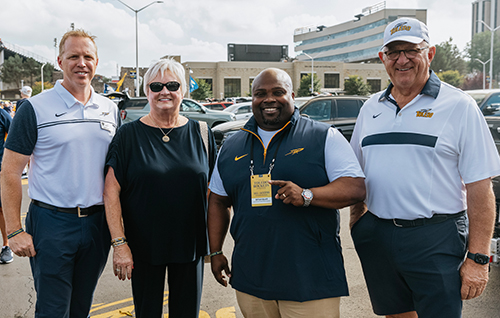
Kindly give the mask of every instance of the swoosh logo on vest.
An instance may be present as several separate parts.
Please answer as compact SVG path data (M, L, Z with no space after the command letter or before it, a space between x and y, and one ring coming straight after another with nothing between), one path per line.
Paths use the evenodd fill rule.
M62 116L68 112L65 112L58 114L56 112L55 116L58 117Z
M295 148L297 149L292 149L290 152L285 155L286 156L290 155L294 155L304 150L304 148Z
M244 154L246 155L239 156L235 156L235 161L237 161L248 155L249 154Z
M374 119L381 115L383 113L379 113L375 115L373 115L373 117Z

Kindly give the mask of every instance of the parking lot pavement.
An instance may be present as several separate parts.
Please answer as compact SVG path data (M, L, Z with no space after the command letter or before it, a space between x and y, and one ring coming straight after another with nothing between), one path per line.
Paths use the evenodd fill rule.
M34 316L34 306L36 295L34 291L32 278L28 259L15 256L14 262L6 265L0 265L0 318L21 318ZM353 245L348 229L349 210L344 208L341 212L341 236L346 269L350 293L350 297L344 297L341 301L341 318L366 318L377 317L372 311L360 264ZM98 284L95 294L94 303L91 314L91 318L109 318L128 317L128 314L133 314L133 306L130 285L129 281L120 281L112 274L112 261L110 257L106 268ZM219 285L212 276L209 264L205 264L204 287L201 305L201 313L200 318L244 318L238 308L233 290ZM463 318L487 317L498 317L500 310L500 268L492 267L490 274L490 281L483 295L476 299L464 302ZM230 255L232 248L232 239L228 238L224 248L225 255ZM165 308L168 304L168 291L165 291Z

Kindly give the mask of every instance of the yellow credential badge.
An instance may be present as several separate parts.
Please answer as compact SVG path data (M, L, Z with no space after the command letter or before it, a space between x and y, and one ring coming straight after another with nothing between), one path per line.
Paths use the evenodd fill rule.
M264 174L262 175L252 175L251 180L252 198L251 196L252 203L252 207L272 206L272 197L271 186L268 182L272 179L270 174Z

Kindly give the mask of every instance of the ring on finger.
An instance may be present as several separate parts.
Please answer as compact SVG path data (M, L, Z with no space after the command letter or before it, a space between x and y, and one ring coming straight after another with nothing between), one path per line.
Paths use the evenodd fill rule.
M286 198L286 194L284 193L281 195L285 198Z

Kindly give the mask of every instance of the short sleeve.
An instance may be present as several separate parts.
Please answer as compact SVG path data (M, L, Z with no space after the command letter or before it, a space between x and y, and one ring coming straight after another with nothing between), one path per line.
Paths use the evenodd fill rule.
M364 174L354 153L353 150L343 135L335 128L330 128L328 131L325 143L325 165L329 181L331 182L341 177L358 177L365 178Z
M32 104L28 101L23 102L23 106L16 114L9 128L9 133L6 141L5 148L24 155L31 155L35 147L38 135L37 128L37 119Z

